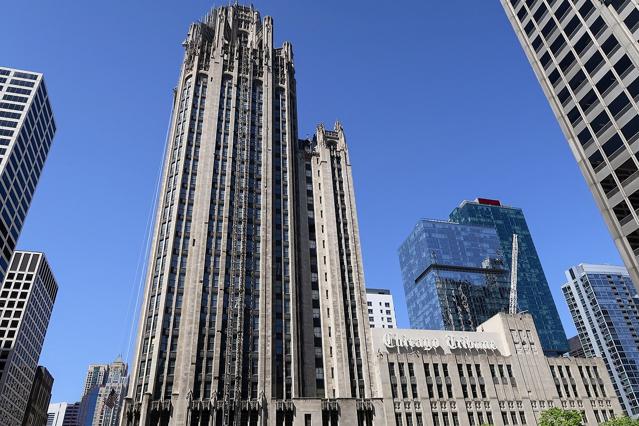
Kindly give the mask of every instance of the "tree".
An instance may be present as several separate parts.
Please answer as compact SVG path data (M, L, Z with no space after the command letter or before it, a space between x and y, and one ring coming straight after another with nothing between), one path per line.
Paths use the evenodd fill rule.
M607 421L602 424L602 426L639 426L639 420L632 419L628 417L622 417Z
M555 407L542 412L540 418L539 426L578 426L582 425L582 418L580 412L575 410L564 410Z

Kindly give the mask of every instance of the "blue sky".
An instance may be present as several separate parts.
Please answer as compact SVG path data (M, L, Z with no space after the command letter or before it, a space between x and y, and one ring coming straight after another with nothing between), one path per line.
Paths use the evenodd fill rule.
M270 0L254 2L264 15L274 16L276 40L294 43L299 102L300 136L311 135L317 122L331 126L337 118L345 126L352 159L367 286L390 288L395 294L399 326L407 326L397 249L419 218L443 218L463 200L486 196L523 208L568 334L575 330L560 292L564 269L581 262L621 264L618 254L571 153L506 18L498 0L397 1L391 2ZM88 363L109 362L120 353L126 356L134 305L144 254L145 234L162 157L172 95L183 54L181 45L190 22L203 16L213 4L208 0L113 0L106 2L67 0L34 0L4 3L0 39L1 65L44 72L59 128L19 243L19 248L45 251L61 286L40 361L56 377L52 401L77 401Z

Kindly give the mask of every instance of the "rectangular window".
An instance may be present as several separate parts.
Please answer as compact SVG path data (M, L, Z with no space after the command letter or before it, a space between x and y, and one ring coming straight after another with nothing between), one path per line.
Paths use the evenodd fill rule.
M605 29L605 23L601 17L598 17L593 23L590 27L590 29L593 35L594 35L596 39L600 33Z
M589 142L593 139L590 131L587 126L585 129L578 134L578 139L581 145L585 147Z
M570 9L568 2L564 0L560 6L558 8L555 13L556 18L557 18L560 22Z
M635 32L638 27L639 29L639 10L635 9L634 7L628 16L624 21L630 31L631 32Z
M623 92L618 96L610 103L609 107L610 111L615 118L629 109L631 106L630 100L624 92Z
M570 98L571 98L569 90L567 88L563 88L559 94L558 93L558 98L562 105L565 106L565 105Z
M598 70L604 62L603 56L598 52L600 51L596 51L592 56L585 64L585 68L591 76Z
M620 46L618 41L614 35L612 35L602 44L602 48L605 54L609 57L617 51L617 50Z
M575 94L577 92L582 85L586 80L586 77L583 71L579 70L575 76L570 80L569 85Z
M630 144L639 131L639 116L636 116L628 122L621 130L625 138L626 138Z
M597 89L602 96L603 96L618 82L612 71L608 71L596 84Z
M611 121L606 111L604 110L596 117L592 120L591 125L596 135L607 129L611 125Z
M574 16L568 23L564 28L565 33L566 33L569 38L581 27L581 22L579 18L580 17Z
M581 56L583 53L588 47L592 45L592 40L589 34L587 32L575 43L574 48L578 56Z
M594 105L598 104L599 100L594 90L591 89L579 102L579 104L582 110L587 114L587 111Z
M608 175L607 177L603 179L600 183L603 190L610 199L611 194L610 196L611 191L615 191L616 194L617 185L612 175Z
M631 70L632 66L632 62L627 55L625 55L617 61L614 66L615 71L618 73L621 78L622 78Z

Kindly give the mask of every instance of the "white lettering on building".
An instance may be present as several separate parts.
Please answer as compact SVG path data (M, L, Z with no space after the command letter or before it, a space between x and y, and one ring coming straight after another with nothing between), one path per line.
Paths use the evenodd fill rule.
M390 333L384 334L384 343L387 349L396 349L421 350L428 351L437 349L441 347L441 343L438 338L430 338L408 337L404 335ZM459 349L492 351L497 349L496 343L491 340L472 340L467 336L459 336L445 335L445 344L451 350Z

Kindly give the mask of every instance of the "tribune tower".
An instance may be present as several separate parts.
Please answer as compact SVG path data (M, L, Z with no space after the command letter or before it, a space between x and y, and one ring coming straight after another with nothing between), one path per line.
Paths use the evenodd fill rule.
M273 47L273 20L268 17L262 20L256 9L237 5L216 8L200 22L191 25L184 45L186 53L176 91L141 314L134 365L122 425L294 424L301 421L332 422L358 418L358 424L371 424L374 394L369 356L370 333L365 310L366 303L352 178L344 133L339 123L333 131L319 127L313 140L298 141L295 74L291 44Z

